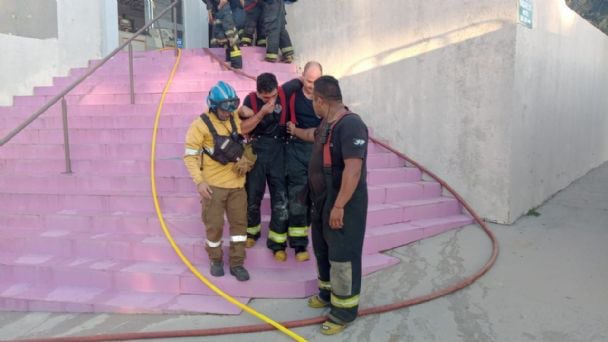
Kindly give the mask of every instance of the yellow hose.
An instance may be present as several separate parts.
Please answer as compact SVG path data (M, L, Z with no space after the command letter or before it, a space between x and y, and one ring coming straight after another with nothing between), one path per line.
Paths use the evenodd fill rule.
M155 208L160 224L167 239L170 243L175 252L192 273L208 287L229 302L261 320L273 326L285 334L297 341L306 341L305 339L263 314L256 311L248 306L243 304L224 292L213 284L207 279L194 267L190 261L182 252L175 242L165 223L160 207L157 194L155 175L155 159L157 134L160 116L168 89L169 89L181 59L182 52L179 48L176 60L168 80L163 90L162 95L156 113L153 131L151 152L150 175L153 199Z

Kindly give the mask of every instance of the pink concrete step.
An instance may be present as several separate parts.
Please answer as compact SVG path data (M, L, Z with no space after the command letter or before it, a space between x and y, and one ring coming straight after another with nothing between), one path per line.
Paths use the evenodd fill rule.
M129 159L127 158L140 159L149 158L151 147L149 143L115 144L96 144L93 142L83 143L71 144L71 157L76 160L81 159L89 159L93 156L97 159L105 160L112 159ZM34 156L43 160L63 158L64 154L64 150L63 143L31 144L22 144L10 142L0 149L0 158L20 158L23 156ZM182 139L178 142L158 142L156 148L156 159L180 158L183 155L184 147ZM396 171L395 179L391 180L396 182L409 179L420 178L413 175L417 174L420 175L419 171L406 170L404 171ZM369 144L368 149L369 155L376 153L386 153L386 150L380 146L375 144ZM393 174L393 171L378 171L377 174ZM375 183L370 183L370 185L375 185ZM385 170L391 170L390 167Z
M219 69L203 69L193 68L189 69L185 68L181 68L176 72L172 86L181 82L195 82L204 79L209 79L216 80L223 79L228 81L229 83L239 81L247 81L252 79L245 76L233 73L229 71ZM122 75L115 75L100 73L94 73L81 83L78 87L90 87L95 86L101 83L129 83L128 74ZM134 75L134 81L136 86L141 83L162 81L166 82L169 72L162 76L148 73ZM79 78L79 74L70 76L58 77L53 78L53 87L57 87L57 89L62 90L74 81ZM298 76L291 72L273 72L281 84ZM254 76L264 71L270 70L262 70L250 74Z
M145 159L119 160L115 159L107 160L72 159L72 165L73 175L77 176L88 175L137 175L142 176L150 173L150 161ZM54 177L65 172L65 161L62 159L30 159L4 158L0 160L0 175L6 175L16 173L39 176ZM156 174L162 176L186 176L187 172L181 157L177 156L170 159L157 159L155 165Z
M56 213L66 209L80 211L96 211L109 213L122 211L153 214L155 212L152 197L149 193L119 192L120 187L117 187L113 193L101 193L91 194L81 193L75 194L39 193L20 193L0 192L0 202L5 203L4 209L11 212L28 214L37 213L45 214ZM405 201L396 203L384 204L380 201L369 203L368 224L373 225L389 224L418 219L433 217L433 215L451 215L459 212L460 208L458 204L454 199L445 197L438 197L429 199ZM200 212L200 198L193 191L188 193L159 195L159 200L162 210L168 213L181 214ZM269 200L263 200L261 208L262 214L270 213ZM193 189L192 184L185 183L182 187ZM162 183L158 189L166 191ZM171 180L166 183L169 188Z
M93 141L103 144L114 143L125 144L134 143L141 144L151 142L153 131L151 127L149 128L131 128L127 129L123 128L69 128L69 134L70 142L76 144L81 142L85 143ZM19 143L35 142L38 144L63 142L63 130L59 128L52 128L38 129L29 127L13 138L12 142ZM175 128L159 128L157 132L157 138L161 141L178 142L176 141L184 140L188 129L188 124Z
M203 313L226 314L239 314L242 310L218 296L163 293L145 293L130 291L114 291L98 287L61 286L55 287L44 286L39 284L25 283L1 282L0 287L0 310L5 311L73 312L78 313L102 313L106 312L123 313L147 313L151 314L170 313ZM236 297L238 301L245 304L249 302L250 298Z
M153 119L156 113L158 104L138 104L134 105L128 104L103 104L99 105L72 105L68 107L68 117L80 116L113 117L127 115L145 116ZM206 106L200 103L168 103L163 106L162 116L167 115L195 115L203 112ZM37 111L40 107L36 105L21 105L17 106L0 108L0 113L2 116L6 115L25 118ZM53 117L55 116L60 117L61 113L61 108L60 104L55 104L39 118Z
M422 199L427 199L440 196L442 190L440 184L435 182L417 181L419 182L397 183L390 183L382 185L368 186L369 203L380 203L384 204L399 201Z
M125 159L129 157L142 159L149 158L151 150L150 144L96 144L92 142L85 144L71 144L71 158L84 160L93 157L98 160ZM35 156L41 159L53 159L62 158L64 154L64 149L63 144L56 143L52 144L35 145L21 144L10 142L0 149L0 158L18 158L21 156ZM160 159L172 158L183 155L184 148L183 143L159 143L156 148L157 158Z
M459 215L454 215L437 218L425 219L401 223L392 224L375 227L367 230L363 249L366 254L372 254L402 246L412 242L436 235L445 231L473 223L472 218L466 215L461 214Z
M79 95L67 95L66 99L68 106L73 105L82 104L87 105L94 104L98 105L103 104L130 104L130 94L101 94ZM209 91L198 91L200 92L178 93L171 93L166 96L165 103L175 103L182 102L203 104ZM39 96L14 96L14 105L37 105L42 106L52 99L53 95L43 95ZM158 103L161 97L161 93L143 93L145 94L136 93L135 98L136 103Z
M226 314L239 314L241 310L218 296L214 295L158 293L149 293L130 291L115 291L97 287L59 286L55 287L36 285L30 283L0 282L0 310L7 311L79 312L151 313L203 313ZM366 271L371 272L375 271L386 257L381 255L368 256ZM184 288L189 288L200 293L205 290L197 278L188 277L184 279ZM307 281L304 286L300 285L298 287L303 289L304 297L316 291L316 282ZM247 303L250 298L236 297L239 302ZM396 259L392 258L385 264L394 264ZM213 278L214 282L219 278ZM260 296L255 292L256 297Z
M68 108L75 105L79 105L130 104L130 94L126 92L124 93L108 93L98 94L92 93L85 95L72 95L70 94L65 97ZM165 103L197 103L202 106L205 102L209 89L200 91L182 92L168 92L165 98ZM38 96L14 96L14 104L17 106L41 106L53 99L54 95L40 95ZM153 93L143 93L136 91L135 96L135 104L158 104L161 96L161 92ZM244 98L253 88L248 87L243 89L236 89L240 98Z
M83 257L90 258L107 258L115 260L126 260L168 262L179 262L178 258L159 228L154 232L148 232L153 235L135 234L124 232L92 232L72 231L66 228L51 230L25 230L16 231L5 228L0 228L3 238L0 242L0 250L6 253L34 253L73 258ZM441 231L471 223L471 218L465 215L454 215L440 218L426 219L384 226L371 226L367 228L364 251L367 255L392 248L436 234ZM204 230L200 221L195 223L198 229L196 233L185 234L180 230L169 228L177 244L188 259L207 262L208 258L204 248ZM265 228L259 241L253 248L247 250L248 265L272 265L277 268L315 268L314 263L297 263L291 253L286 263L276 263L266 245L267 229ZM227 226L224 230L223 246L224 252L228 256L229 238L229 231ZM263 227L268 227L265 221Z
M421 174L419 169L411 167L391 168L374 168L370 165L368 165L367 178L367 182L369 186L380 185L384 184L397 183L402 183L419 181L421 178Z
M118 196L125 195L147 198L151 195L151 184L148 175L110 175L92 177L86 174L60 174L54 175L7 175L0 178L0 193L54 195L114 195ZM180 173L180 177L157 175L156 180L157 191L162 195L169 194L178 198L194 196L195 192L194 183L184 170ZM180 171L186 168L181 168Z
M243 64L243 71L250 75L255 76L264 72L269 72L285 74L287 73L296 74L296 65L278 63L275 65L266 62L255 60L245 60ZM173 61L168 61L159 63L134 63L133 70L134 75L145 75L149 77L154 76L158 79L167 79L173 67ZM195 66L187 60L181 62L176 71L176 75L180 74L195 73L203 74L207 72L215 72L225 70L214 62L197 62ZM126 65L106 66L102 67L89 77L97 77L96 74L101 73L127 79L129 74L128 66ZM71 77L78 78L85 74L89 68L78 68L72 70L67 77ZM278 79L281 83L285 80Z
M3 281L18 283L27 283L44 284L49 287L61 287L68 286L100 288L115 291L126 291L147 293L194 294L212 294L211 290L203 284L181 263L127 261L81 257L76 259L40 254L27 254L15 255L3 252L0 256L0 271L5 277ZM252 278L246 282L240 282L228 275L217 278L209 276L208 263L201 264L194 261L196 267L203 276L210 277L217 286L233 296L246 297L253 294L257 297L280 298L291 298L308 296L317 291L317 275L314 267L285 268L276 268L272 265L249 265L247 260L245 264ZM378 254L366 256L363 260L363 273L368 274L382 268L395 264L398 260L388 256ZM313 263L312 260L301 264Z
M369 204L368 211L367 222L368 226L379 226L430 218L454 215L460 214L461 210L459 203L455 199L447 197L439 197L430 199L405 201L387 204Z
M68 119L70 133L72 129L93 129L97 130L108 129L138 129L145 128L149 129L153 128L154 122L152 117L141 115L99 116L71 115ZM185 130L196 117L197 112L193 109L190 113L180 114L162 114L160 124L165 128L181 128ZM27 127L23 132L30 131L34 129L53 129L62 130L62 118L58 115L54 113L42 116ZM0 127L15 127L23 121L23 117L17 115L8 114L4 115L0 115Z
M75 175L80 177L81 173L88 175L145 175L150 173L150 162L148 156L140 156L139 158L127 159L122 160L118 159L104 160L76 159L72 158L72 169ZM60 159L0 158L0 174L4 175L16 172L29 175L40 175L55 176L65 171L65 163L61 156L56 156ZM177 155L168 159L157 159L155 165L156 174L164 176L183 176L187 175L181 156ZM368 161L374 159L373 167L383 168L396 167L400 164L402 164L399 158L391 154L386 153L370 154ZM370 192L378 192L380 188L374 186L370 186Z
M108 81L101 82L94 85L78 87L71 91L69 95L106 94L130 94L130 85L127 78L122 80ZM168 89L168 93L187 92L208 92L218 81L209 78L204 81L194 80L185 80L173 83L171 87ZM155 81L144 81L136 81L134 85L134 90L136 94L151 93L161 93L164 89L166 82L161 80ZM241 80L231 80L230 84L235 90L244 91L249 91L255 88L255 81L247 79ZM55 87L40 87L35 89L35 96L53 95L58 94L63 88L54 86Z

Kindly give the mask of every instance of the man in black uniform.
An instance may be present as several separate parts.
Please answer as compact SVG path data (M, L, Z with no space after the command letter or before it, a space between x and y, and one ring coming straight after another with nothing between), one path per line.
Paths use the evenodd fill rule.
M239 47L239 39L230 5L228 0L202 0L206 5L208 11L209 23L212 24L212 32L211 47L226 47L226 60L229 60L233 68L238 69L242 69L242 54Z
M261 0L263 5L264 29L266 36L267 43L265 60L271 62L276 62L279 58L279 48L282 55L282 62L290 63L293 61L294 49L291 42L289 34L286 29L286 13L284 0Z
M287 142L285 159L286 167L288 196L289 202L289 217L288 236L289 246L295 249L296 261L305 261L310 258L307 251L308 241L308 228L310 224L307 204L297 199L303 188L308 184L308 165L312 150L312 143L294 137ZM322 66L317 62L311 61L306 64L301 78L294 79L284 84L283 88L289 103L289 110L295 112L296 127L302 129L317 128L322 120L315 114L312 102L314 81L322 75Z
M252 141L253 150L257 156L257 160L252 170L247 174L246 187L248 204L247 211L248 222L246 247L251 248L260 236L261 224L261 215L260 208L267 183L269 188L271 204L271 216L267 243L267 247L272 250L276 260L281 262L285 261L287 257L285 252L287 237L288 214L284 156L286 135L285 125L287 112L287 105L283 89L279 87L276 77L270 73L263 73L256 78L256 91L248 95L239 111L240 115L243 120L241 126L243 134L249 134Z
M310 198L312 203L311 213L313 245L317 261L320 293L308 299L308 305L315 308L330 307L329 318L321 325L321 333L328 335L339 333L357 317L361 287L362 266L361 262L368 203L366 176L366 166L368 135L367 128L359 116L351 112L344 106L338 81L330 76L321 76L314 84L313 103L315 112L324 119L317 129L299 129L293 123L288 124L288 132L303 140L314 141L312 156L309 165Z

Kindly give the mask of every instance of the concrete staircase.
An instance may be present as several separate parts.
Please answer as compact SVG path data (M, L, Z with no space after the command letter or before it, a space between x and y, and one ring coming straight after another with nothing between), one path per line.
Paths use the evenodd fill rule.
M150 145L155 110L175 59L172 51L135 53L135 75L136 105L130 105L127 54L119 54L67 96L73 175L63 174L64 168L60 106L56 105L0 150L0 310L68 312L107 312L174 313L193 312L235 314L241 311L213 293L186 269L165 239L154 210L150 187ZM184 136L190 122L205 109L205 97L210 87L220 78L234 86L242 98L256 86L254 81L225 70L202 50L184 51L181 63L167 97L160 121L157 151L157 182L163 214L180 247L204 275L208 277L208 261L204 248L204 229L200 220L199 198L181 160ZM407 167L401 158L376 144L369 144L368 178L370 199L364 254L364 275L385 268L399 261L380 252L472 222L454 198L442 196L441 185L423 180L419 169ZM210 279L218 286L245 303L251 298L296 298L314 294L317 286L314 260L298 264L291 253L286 263L277 264L261 242L248 251L246 265L251 274L251 281L240 283L230 276ZM12 107L0 108L0 133L6 133L86 70L78 67L66 77L55 78L53 86L35 88L35 96L17 96ZM263 51L248 47L244 51L244 71L254 75L270 70L283 82L296 76L294 65L262 63ZM265 229L269 218L269 200L265 198L263 208Z

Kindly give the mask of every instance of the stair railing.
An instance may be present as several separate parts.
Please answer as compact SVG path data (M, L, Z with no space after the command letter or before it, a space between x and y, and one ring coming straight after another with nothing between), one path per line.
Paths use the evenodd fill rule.
M4 145L59 101L61 101L61 108L63 125L65 164L67 174L72 174L69 140L67 114L67 103L65 96L72 90L102 66L119 52L128 46L128 58L130 90L130 103L134 105L135 101L134 79L133 72L133 52L132 41L148 29L161 18L172 10L173 34L176 46L175 51L177 55L177 20L176 9L177 5L182 0L175 0L169 6L159 13L159 15L137 31L128 39L99 62L94 65L83 75L69 85L58 94L48 101L20 124L3 137L0 141L0 146Z

